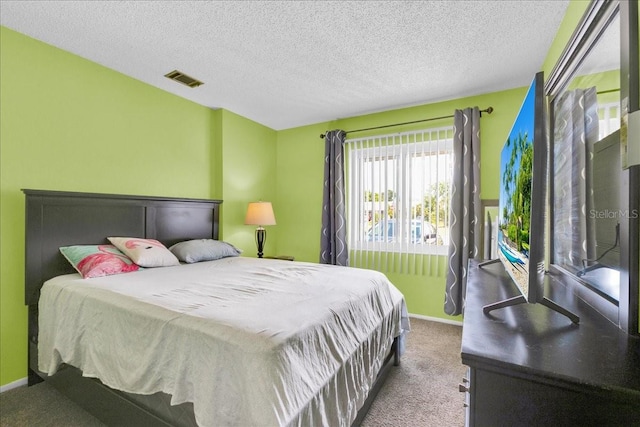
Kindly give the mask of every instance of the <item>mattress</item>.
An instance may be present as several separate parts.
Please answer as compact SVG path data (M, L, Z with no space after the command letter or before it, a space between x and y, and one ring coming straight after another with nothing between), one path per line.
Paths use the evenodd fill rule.
M97 378L114 389L145 395L163 392L171 395L171 405L192 402L197 423L201 426L298 426L316 425L349 426L363 403L394 339L409 328L403 296L383 274L369 270L307 263L238 257L200 263L152 269L100 278L83 279L77 274L55 277L44 284L39 302L39 328L38 364L41 371L53 376L63 363L79 368L84 376Z

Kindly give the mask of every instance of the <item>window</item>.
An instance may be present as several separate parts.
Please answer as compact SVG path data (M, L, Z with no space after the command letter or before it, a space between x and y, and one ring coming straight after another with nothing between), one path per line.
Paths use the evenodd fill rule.
M604 138L619 129L620 129L620 102L611 102L599 106L598 110L599 120L599 140Z
M348 243L351 250L398 253L447 255L449 227L450 190L453 160L451 127L422 131L347 140L346 144Z

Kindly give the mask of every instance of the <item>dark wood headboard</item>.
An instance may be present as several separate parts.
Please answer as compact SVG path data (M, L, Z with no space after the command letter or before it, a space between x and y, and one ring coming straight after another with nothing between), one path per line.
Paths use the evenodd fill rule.
M109 243L106 237L119 236L153 238L168 246L183 240L206 238L218 239L219 211L220 200L192 199L67 192L23 189L26 196L25 289L25 304L30 305L37 304L40 289L45 281L58 275L71 273L75 271L58 251L60 246Z

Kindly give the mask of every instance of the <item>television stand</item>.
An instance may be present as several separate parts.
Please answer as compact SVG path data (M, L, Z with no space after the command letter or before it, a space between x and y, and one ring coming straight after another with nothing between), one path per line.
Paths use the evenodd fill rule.
M487 315L494 310L526 303L536 303L534 302L529 302L525 296L521 294L510 298L509 298L490 304L483 306L483 313ZM546 297L543 296L539 302L541 304L567 317L575 324L579 324L579 317L570 311L559 305ZM501 262L500 259L492 259L478 263L478 269L488 265Z

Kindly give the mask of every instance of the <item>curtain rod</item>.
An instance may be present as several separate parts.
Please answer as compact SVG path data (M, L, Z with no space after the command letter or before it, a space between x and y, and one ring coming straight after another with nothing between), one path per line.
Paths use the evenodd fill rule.
M385 128L398 126L430 121L439 120L449 118L453 118L455 115L444 116L431 118L399 123L392 124L373 127L354 130L349 131L345 131L345 134L365 131ZM491 106L483 110L480 110L480 115L485 112L490 115L493 111L493 108ZM320 138L323 139L325 138L326 134L320 134Z

